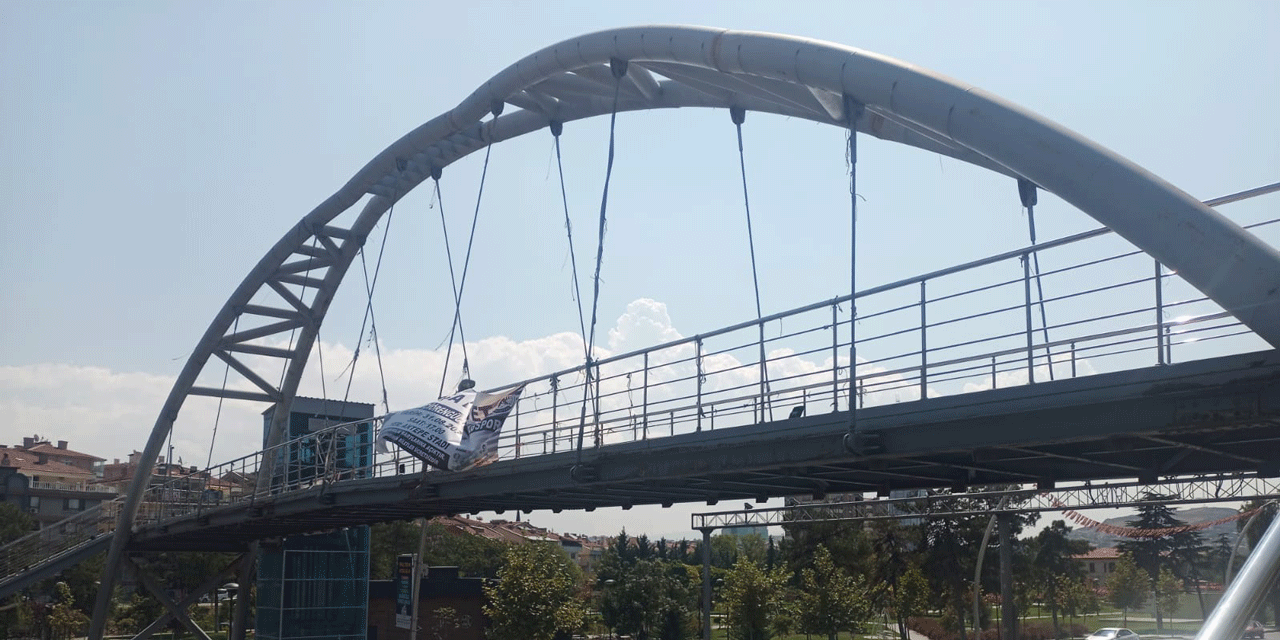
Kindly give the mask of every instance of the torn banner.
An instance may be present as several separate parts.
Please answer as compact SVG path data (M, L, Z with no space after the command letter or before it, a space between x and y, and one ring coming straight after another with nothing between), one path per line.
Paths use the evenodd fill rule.
M468 389L420 407L394 413L387 417L378 434L379 447L385 447L385 442L393 443L432 466L443 470L459 471L496 461L499 435L504 421L514 408L525 385L521 386L503 392L492 394Z

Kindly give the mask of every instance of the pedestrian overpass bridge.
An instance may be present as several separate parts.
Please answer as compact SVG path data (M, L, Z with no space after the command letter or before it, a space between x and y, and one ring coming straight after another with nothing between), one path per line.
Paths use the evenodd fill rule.
M1267 476L1280 474L1280 263L1274 219L1243 227L1213 208L1280 190L1280 183L1202 203L1092 141L998 97L914 66L849 47L793 37L686 27L639 27L591 34L549 47L505 69L457 106L396 141L285 234L252 269L207 328L160 411L132 486L118 499L0 549L0 596L107 548L108 558L91 637L100 637L111 585L129 553L168 550L247 550L255 541L358 524L464 512L588 509L918 488L948 488L1255 472ZM464 472L431 471L396 449L376 451L363 425L338 425L285 442L287 411L274 412L263 451L161 484L150 475L186 399L196 396L287 407L293 400L335 293L377 224L402 196L470 153L545 128L559 140L565 121L629 111L680 107L723 108L740 128L748 110L826 123L849 135L851 254L847 294L631 353L604 356L594 348L595 308L581 366L525 380L523 398L502 432L497 462ZM955 158L1008 176L1032 222L1039 190L1051 192L1105 225L1094 231L1038 243L996 255L875 287L859 288L856 242L857 139L865 134ZM599 284L611 159L602 196L595 285Z

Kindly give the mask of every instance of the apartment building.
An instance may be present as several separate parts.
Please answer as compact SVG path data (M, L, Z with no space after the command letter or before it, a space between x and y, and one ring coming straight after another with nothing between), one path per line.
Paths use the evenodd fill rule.
M31 514L40 529L117 497L115 489L99 482L104 458L68 449L68 442L64 440L53 443L35 436L24 438L21 445L0 445L0 500L12 503Z

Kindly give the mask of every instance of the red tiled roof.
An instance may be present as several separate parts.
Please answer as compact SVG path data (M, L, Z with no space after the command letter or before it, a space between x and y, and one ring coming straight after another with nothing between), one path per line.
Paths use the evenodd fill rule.
M1118 548L1111 547L1094 549L1084 554L1074 555L1072 557L1077 560L1114 560L1120 558L1120 552Z
M46 453L46 454L88 459L99 461L105 461L105 458L98 457L93 455L66 449L60 449L48 442L41 442L25 449L34 453Z
M40 456L22 449L5 449L0 455L8 458L7 466L17 467L25 475L30 475L43 473L61 475L73 475L93 478L93 473L83 469L48 459L42 464L38 462Z

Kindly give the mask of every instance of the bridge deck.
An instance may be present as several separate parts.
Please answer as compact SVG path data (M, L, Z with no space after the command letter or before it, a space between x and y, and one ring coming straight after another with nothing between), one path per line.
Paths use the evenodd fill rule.
M1280 352L1274 350L863 409L858 412L860 428L881 434L882 451L872 456L854 456L842 447L850 416L842 412L607 446L582 452L583 474L571 476L578 454L569 452L504 461L466 472L417 474L350 480L141 527L130 547L136 550L239 550L254 540L365 523L480 511L574 509L897 489L1206 474L1253 469L1267 476L1280 472Z

